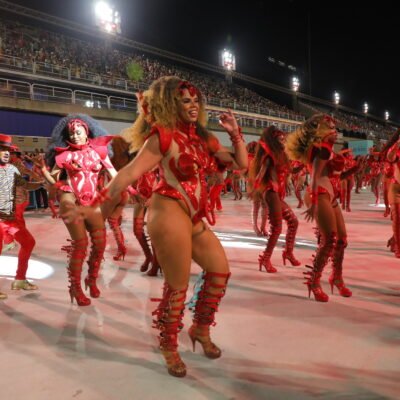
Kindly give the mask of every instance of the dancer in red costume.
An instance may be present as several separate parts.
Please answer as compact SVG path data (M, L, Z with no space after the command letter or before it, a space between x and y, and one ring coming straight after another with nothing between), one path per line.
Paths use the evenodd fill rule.
M380 159L381 152L376 152L373 146L370 150L370 154L368 158L368 163L370 168L369 177L369 182L371 186L371 190L374 194L376 199L375 204L379 206L380 200L380 188L382 176L382 163Z
M292 168L291 178L295 193L296 199L297 197L298 203L297 208L302 208L304 203L301 193L305 186L306 180L306 176L307 172L304 164L298 161L291 161L291 170Z
M213 210L222 211L222 207L220 195L225 186L225 184L223 174L225 168L222 165L213 175L214 180L213 184L210 189L210 204L211 210Z
M18 264L15 279L11 285L11 290L38 290L37 286L27 281L26 276L28 266L28 262L35 244L35 240L26 227L23 215L23 207L25 200L24 196L26 192L17 190L18 187L22 187L27 190L34 190L42 186L44 182L28 182L23 179L18 169L9 163L10 159L10 150L13 150L11 137L0 133L0 255L2 250L4 235L8 234L14 237L16 241L20 244L20 249L18 255ZM0 293L0 299L8 298L4 293Z
M385 217L389 216L391 212L390 208L389 193L391 185L391 184L396 182L394 175L395 166L394 163L387 161L384 162L383 173L383 193L385 208L384 217Z
M43 172L48 182L57 184L60 200L60 211L61 215L68 207L75 207L79 205L89 205L96 201L98 177L101 170L105 168L111 176L115 176L116 172L111 163L108 156L107 145L111 139L95 120L85 114L67 115L59 121L52 132L52 143L46 154L47 165L52 169L50 174L45 167ZM84 295L81 286L81 274L88 247L88 232L91 240L91 249L88 261L89 270L84 282L92 298L100 297L100 291L96 283L106 244L106 234L104 221L98 206L96 210L86 221L71 223L64 221L71 237L71 244L68 248L68 256L69 260L68 271L70 285L69 290L71 302L75 299L79 306L87 306L91 304L91 300Z
M270 126L264 130L258 143L254 160L251 165L249 172L248 190L251 197L256 193L261 193L268 206L270 230L267 245L265 250L259 257L259 269L265 268L267 272L272 273L277 272L276 268L272 266L271 259L272 254L282 230L282 221L283 219L287 222L286 245L282 255L284 265L287 259L293 266L297 266L301 264L294 256L293 251L298 225L298 221L293 211L284 200L286 192L286 177L290 169L289 161L284 150L284 146L285 134L274 126Z
M160 181L154 191L149 211L148 228L158 259L163 269L165 281L163 295L155 313L155 325L160 331L160 347L170 374L179 377L185 376L186 368L178 352L178 334L183 326L182 320L192 258L204 269L203 280L194 309L194 318L189 333L192 343L200 342L207 358L219 358L222 352L210 339L210 326L214 325L215 313L225 292L230 273L225 253L218 239L202 220L205 216L210 223L214 222L209 210L205 176L208 171L215 171L215 157L235 169L247 168L247 151L235 118L230 111L220 115L220 124L228 133L234 146L234 155L220 145L217 139L202 126L205 121L204 103L201 93L191 84L176 77L162 77L153 83L144 95L143 109L147 110L147 117L141 115L135 123L142 123L143 133L147 134L146 124L151 124L150 134L136 158L118 173L109 186L110 199L102 205L105 216L112 210L120 194L131 182L135 181L144 173L158 166L160 173ZM64 216L73 221L79 214L73 209ZM80 208L79 212L84 216L92 211L88 208Z
M322 272L330 257L332 257L333 270L329 280L333 293L333 286L337 287L341 296L350 297L353 293L345 286L342 275L344 251L347 246L347 237L345 223L329 177L330 166L329 161L332 155L332 149L337 137L335 122L329 115L316 114L305 122L294 132L287 137L286 149L290 158L307 164L311 175L311 181L305 196L305 202L308 208L305 213L307 222L316 219L320 238L317 250L312 267L306 266L312 270L305 273L309 294L313 293L316 301L327 302L330 298L322 289L320 283Z
M241 183L242 179L241 172L240 170L232 170L232 188L234 195L234 200L241 200L242 198Z
M399 135L400 131L397 131L390 141L391 142L395 142L389 149L387 153L387 160L394 165L394 172L392 180L388 192L388 198L391 210L392 224L393 236L388 243L394 251L396 257L400 259L400 144Z
M268 236L266 228L267 221L268 215L268 206L261 192L254 192L253 194L248 196L252 204L251 219L254 232L258 236ZM249 167L246 174L246 180L248 186L249 175L249 171L253 162L255 157L255 152L257 147L257 143L258 142L254 141L247 144L248 158L248 163ZM259 227L258 220L260 210L261 208L261 222Z
M351 192L354 185L354 173L347 173L345 178L341 179L340 184L341 185L340 190L340 200L342 209L348 211L346 212L351 212L350 204L351 202ZM352 154L350 149L345 149L340 152L344 158L344 166L343 171L345 173L354 168L357 163Z

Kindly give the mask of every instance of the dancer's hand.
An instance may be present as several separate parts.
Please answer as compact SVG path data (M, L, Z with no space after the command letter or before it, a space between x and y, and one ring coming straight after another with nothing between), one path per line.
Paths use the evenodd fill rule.
M219 124L227 131L230 136L234 136L238 134L239 134L239 127L236 119L234 115L230 109L228 109L227 112L222 112L220 115L219 120Z
M312 222L315 218L317 210L317 205L313 204L306 210L306 211L301 214L305 215L305 220L308 222Z

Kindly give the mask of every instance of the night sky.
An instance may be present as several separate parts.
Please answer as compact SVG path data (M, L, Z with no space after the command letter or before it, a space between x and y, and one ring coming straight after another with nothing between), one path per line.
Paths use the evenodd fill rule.
M360 2L281 0L271 1L249 0L239 1L149 0L112 0L122 15L122 34L135 40L213 64L218 64L218 50L228 46L236 54L237 71L289 88L292 71L267 61L269 56L297 67L301 83L300 91L311 95L330 101L335 89L341 94L341 104L361 111L363 102L368 102L371 114L383 117L384 111L388 110L393 121L400 122L400 111L397 98L400 91L400 81L398 77L398 59L399 29L398 16L394 11L392 2L374 2L372 6L355 5ZM92 8L94 0L70 0L62 2L51 0L13 0L16 3L68 19L87 24L93 24ZM311 50L311 83L308 68L309 50Z

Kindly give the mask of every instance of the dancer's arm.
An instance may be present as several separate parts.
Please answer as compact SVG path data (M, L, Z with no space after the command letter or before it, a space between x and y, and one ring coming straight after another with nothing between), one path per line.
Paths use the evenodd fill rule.
M248 166L248 155L245 143L243 139L237 122L235 117L231 110L226 111L228 112L221 113L219 123L226 131L229 135L233 145L234 151L233 157L225 147L221 147L221 149L215 154L221 161L225 162L229 162L233 163L232 166L233 169L246 169Z

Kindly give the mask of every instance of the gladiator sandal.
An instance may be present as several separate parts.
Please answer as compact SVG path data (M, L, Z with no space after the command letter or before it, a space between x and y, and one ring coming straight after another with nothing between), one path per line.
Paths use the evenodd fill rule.
M142 272L146 272L150 264L153 260L153 256L148 243L149 240L146 235L144 231L144 218L134 218L134 224L133 226L134 234L138 241L143 251L145 256L145 262L141 265L140 270Z
M88 270L88 274L84 281L85 283L85 289L89 288L89 293L92 298L98 298L101 294L99 289L96 283L103 258L106 244L106 228L101 228L89 232L92 244L88 262L89 269Z
M270 232L265 251L260 255L258 260L259 262L259 272L264 267L268 273L274 273L278 271L272 265L270 259L277 242L282 230L282 222L281 213L270 213L269 214Z
M261 199L257 197L256 196L253 200L252 205L252 223L253 229L257 236L262 236L262 233L258 226L257 219L258 219L258 215L261 203Z
M69 261L68 270L68 276L70 285L69 288L69 292L71 300L72 304L74 298L79 306L87 306L91 304L91 300L85 296L82 290L81 284L81 280L82 266L87 253L88 241L87 237L77 240L70 240L71 244L61 249L67 251L67 256Z
M343 267L342 267L344 255L345 248L347 247L347 241L345 236L345 238L337 240L333 251L332 262L332 272L329 278L329 283L331 287L331 292L333 295L333 287L336 286L339 291L339 294L344 297L351 297L353 292L345 286L342 276L342 271Z
M163 289L163 295L162 299L150 299L153 301L159 301L160 303L156 310L151 314L157 318L153 322L153 328L159 329L160 333L159 338L159 347L166 363L169 374L176 377L184 377L186 374L186 367L181 358L178 351L178 334L183 327L183 318L187 288L179 290L174 290L165 281Z
M125 245L125 240L124 235L121 229L121 219L123 218L116 218L109 217L107 220L112 231L115 239L117 243L117 254L112 258L115 260L124 260L125 256L127 252L127 249Z
M394 250L395 256L396 258L400 258L400 245L399 247L400 241L400 203L394 203L391 208L392 212L392 224L394 243Z
M293 211L289 207L283 211L283 218L287 223L287 228L285 249L282 253L283 264L286 265L286 258L293 266L298 266L302 263L294 257L293 252L298 225L298 220L296 216Z
M336 240L336 232L332 232L326 236L322 232L320 235L320 242L315 256L313 260L313 267L306 265L306 268L308 268L311 270L303 273L305 280L304 284L306 284L308 288L308 297L310 297L311 292L313 293L316 301L323 302L328 302L329 297L322 289L320 285L320 280L322 272L330 257L334 248Z
M200 290L197 294L197 299L194 307L190 308L194 311L193 323L188 332L193 346L193 351L195 351L195 346L196 342L199 342L203 349L205 356L211 359L218 359L221 355L221 350L211 341L210 334L210 326L215 326L215 313L218 309L221 300L225 293L230 274L231 273L202 272L202 277L203 281Z

